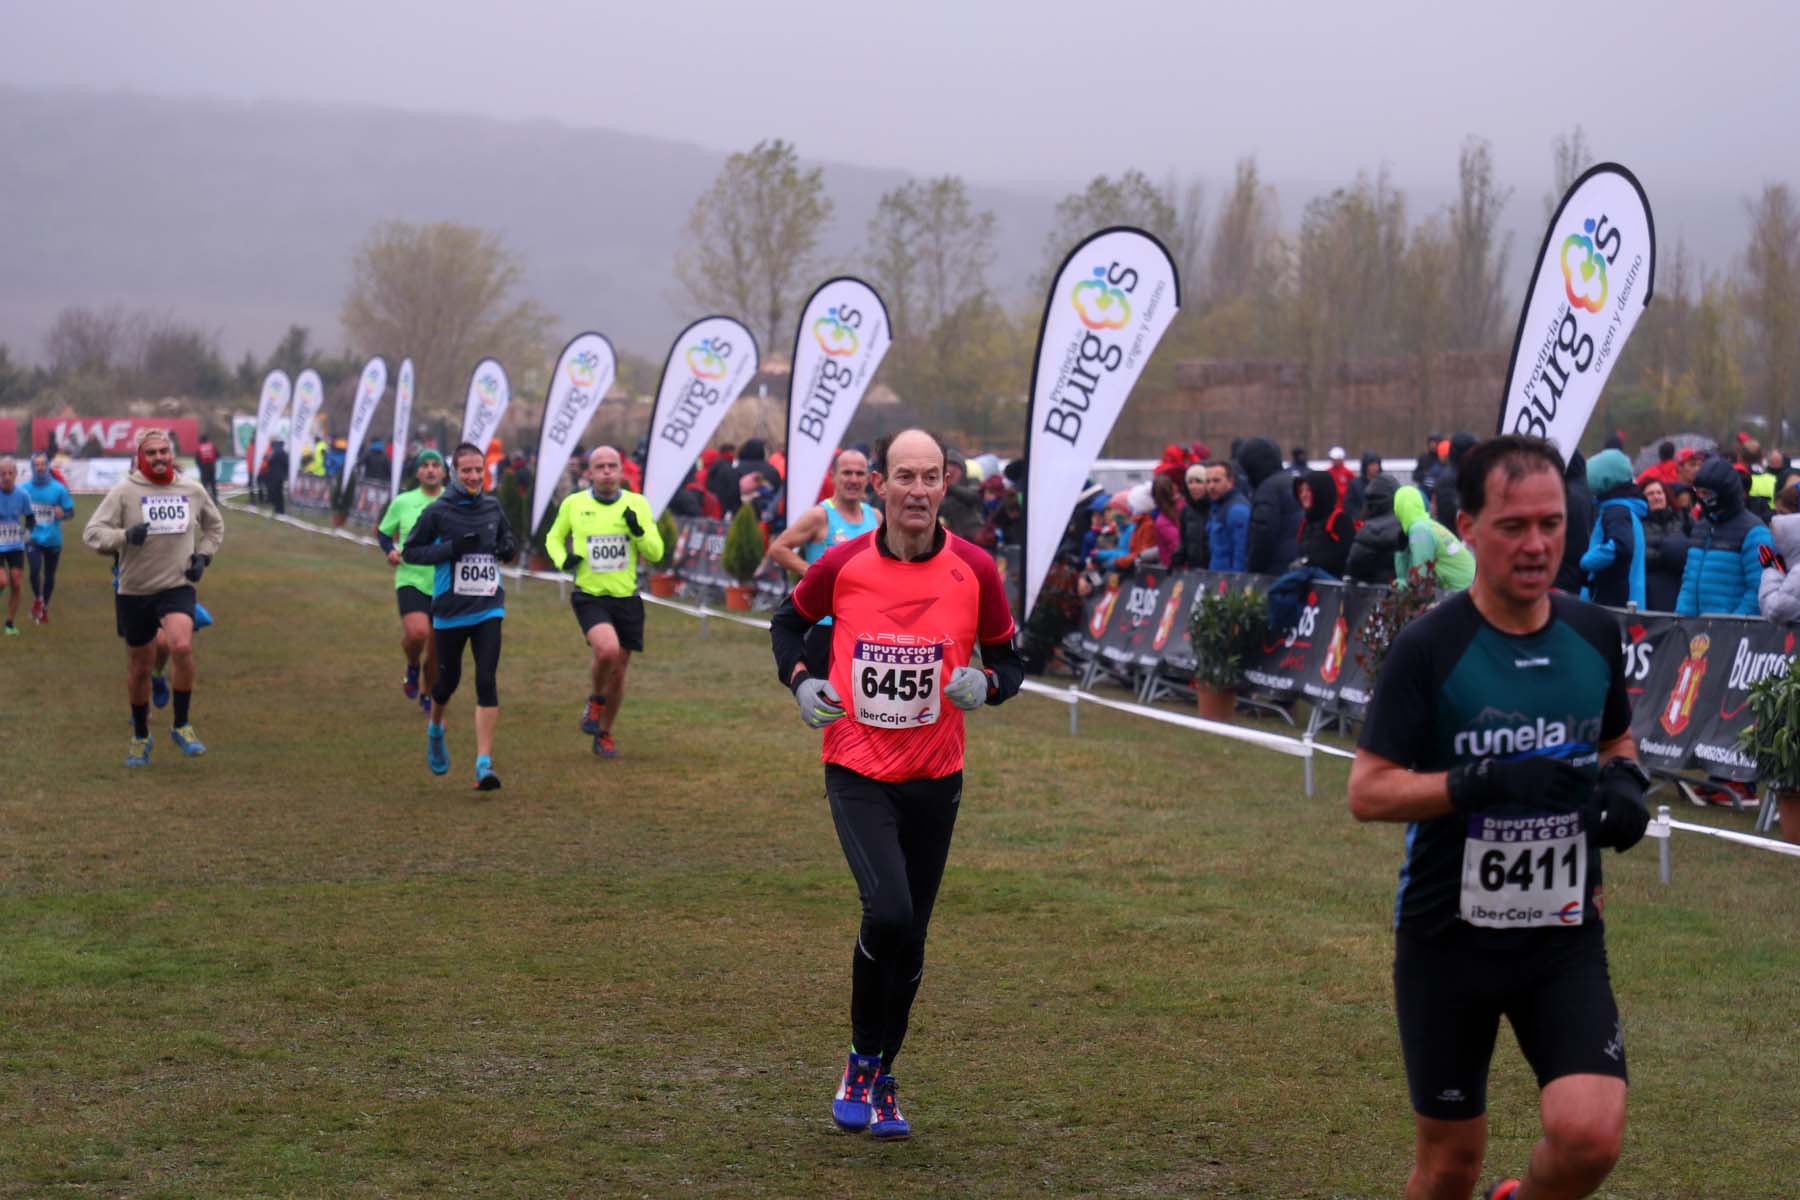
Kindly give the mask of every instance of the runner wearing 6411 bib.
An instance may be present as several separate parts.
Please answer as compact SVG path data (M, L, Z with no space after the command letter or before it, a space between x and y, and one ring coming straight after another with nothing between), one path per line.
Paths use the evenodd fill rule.
M1024 666L1013 649L1014 623L991 555L938 526L937 513L946 489L942 443L921 430L907 430L891 439L874 479L888 514L884 527L833 548L812 564L771 619L772 640L780 679L793 690L806 725L824 729L822 752L828 801L838 836L861 896L862 918L851 969L851 1049L831 1110L837 1125L882 1139L905 1138L911 1130L899 1107L892 1069L922 977L925 939L961 797L965 711L1002 702L1018 692ZM827 615L834 619L829 679L809 675L805 662L807 632ZM979 646L983 667L970 663Z
M400 555L405 563L434 566L432 617L438 674L431 693L433 704L427 728L427 762L433 774L446 774L451 766L443 727L447 704L459 685L465 646L473 651L476 679L475 735L476 739L475 788L486 791L502 786L492 764L493 741L498 719L497 677L505 596L500 580L499 564L512 562L518 552L514 535L496 499L483 493L486 474L485 453L473 444L461 443L452 454L455 475L440 498L421 511Z
M1602 926L1601 849L1630 849L1645 833L1647 778L1636 761L1617 625L1599 609L1550 590L1564 549L1565 511L1561 456L1545 441L1508 434L1470 450L1459 473L1459 532L1478 564L1473 584L1406 627L1395 641L1378 680L1349 781L1349 805L1356 819L1407 823L1406 851L1396 903L1394 980L1399 1031L1415 1117L1415 1162L1404 1194L1410 1199L1472 1196L1486 1144L1486 1081L1500 1018L1508 1019L1539 1083L1542 1133L1524 1177L1503 1180L1485 1193L1496 1200L1547 1200L1591 1195L1618 1159L1626 1112L1626 1067L1622 1030L1609 978Z
M570 494L562 503L546 539L547 552L559 570L567 564L572 539L576 563L571 604L591 652L592 689L579 728L593 737L592 752L607 759L618 755L612 734L622 702L630 654L643 651L644 605L636 590L638 557L652 564L661 560L665 545L644 496L622 489L622 460L616 448L601 445L590 452L586 476L591 487Z

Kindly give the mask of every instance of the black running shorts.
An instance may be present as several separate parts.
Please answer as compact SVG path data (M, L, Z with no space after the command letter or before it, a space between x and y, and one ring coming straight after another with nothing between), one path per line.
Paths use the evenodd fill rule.
M408 585L396 587L396 596L399 615L403 618L409 614L416 613L429 617L431 612L432 597L419 589Z
M153 642L166 615L178 613L186 615L191 621L195 618L196 591L192 585L184 585L148 595L115 595L116 629L129 647L140 647Z
M1610 984L1602 926L1593 923L1571 931L1549 930L1530 940L1527 953L1499 953L1464 939L1424 941L1404 932L1397 933L1394 975L1398 1024L1413 1107L1419 1115L1442 1120L1468 1119L1484 1114L1487 1077L1501 1017L1507 1018L1540 1086L1570 1074L1593 1074L1627 1078L1621 1022Z
M0 551L0 567L8 567L22 570L25 566L25 548L21 548Z
M645 621L645 612L642 598L637 595L622 597L594 595L578 589L572 593L571 602L584 636L597 624L604 622L613 625L622 649L633 652L641 652L644 648L643 636Z

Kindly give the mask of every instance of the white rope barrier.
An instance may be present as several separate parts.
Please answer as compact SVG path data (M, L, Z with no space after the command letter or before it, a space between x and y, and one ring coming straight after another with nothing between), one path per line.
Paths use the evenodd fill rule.
M1023 691L1069 706L1071 734L1078 732L1078 708L1084 703L1255 746L1305 761L1305 794L1313 795L1313 756L1318 755L1354 760L1355 752L1316 741L1310 733L1295 738L1098 695L1071 685L1061 688L1027 679L1020 685ZM1800 859L1800 845L1706 825L1672 820L1668 806L1660 806L1645 835L1659 840L1662 882L1670 882L1669 848L1672 830L1712 837ZM644 601L706 621L716 619L766 631L771 627L769 621L733 611L685 603L645 594ZM249 506L235 503L221 506L273 520L290 526L367 546L379 546L374 538L288 516L266 513ZM569 581L567 574L506 567L501 571L511 578L531 578L566 586Z

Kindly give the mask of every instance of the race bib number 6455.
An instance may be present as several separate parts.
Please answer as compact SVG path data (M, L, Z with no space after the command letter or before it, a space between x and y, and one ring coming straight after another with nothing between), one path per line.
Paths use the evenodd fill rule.
M943 654L942 645L897 646L859 639L855 642L851 678L854 691L854 715L859 723L887 729L911 728L935 724L941 713L938 684Z

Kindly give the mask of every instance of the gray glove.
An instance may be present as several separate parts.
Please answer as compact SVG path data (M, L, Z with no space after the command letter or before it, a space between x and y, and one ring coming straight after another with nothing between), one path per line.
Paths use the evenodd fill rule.
M845 715L841 699L829 681L808 675L793 689L803 722L810 728L820 729Z
M989 682L986 673L979 668L966 665L956 669L949 682L943 689L943 696L962 710L973 710L985 703L989 693Z

